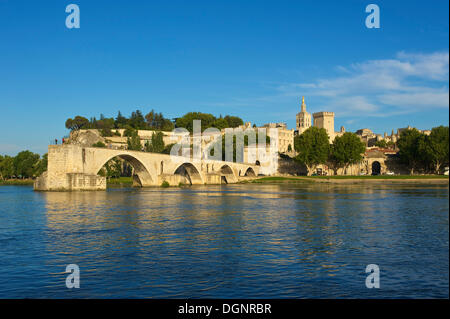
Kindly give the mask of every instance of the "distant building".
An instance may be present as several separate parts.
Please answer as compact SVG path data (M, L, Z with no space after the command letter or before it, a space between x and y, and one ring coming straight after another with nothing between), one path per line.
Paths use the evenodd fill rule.
M314 126L319 128L323 128L326 130L329 137L330 143L334 140L336 133L335 135L334 126L334 112L318 112L313 114L314 122Z
M294 130L292 129L288 129L286 123L268 123L264 125L263 126L263 127L269 129L267 130L267 134L271 139L273 136L270 129L276 128L277 129L278 147L278 152L283 153L289 153L294 151Z
M296 127L298 134L301 134L306 130L312 125L311 118L311 114L306 111L306 106L304 96L302 97L301 110L296 116Z

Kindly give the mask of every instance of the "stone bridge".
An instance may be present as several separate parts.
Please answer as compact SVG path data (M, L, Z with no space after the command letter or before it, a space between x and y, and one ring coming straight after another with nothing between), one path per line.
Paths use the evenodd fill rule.
M106 178L98 175L101 168L110 160L117 157L127 161L134 169L133 184L139 186L160 186L165 180L169 185L190 184L210 184L235 183L243 179L248 179L259 174L259 166L254 164L209 160L193 161L192 158L155 153L92 147L84 147L76 145L68 144L64 145L50 145L48 149L48 170L39 177L34 184L34 189L45 191L58 190L62 191L79 190L99 190L106 189Z

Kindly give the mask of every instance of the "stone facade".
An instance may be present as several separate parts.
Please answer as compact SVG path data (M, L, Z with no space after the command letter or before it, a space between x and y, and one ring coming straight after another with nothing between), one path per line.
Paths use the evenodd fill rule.
M327 132L329 139L330 143L334 140L335 136L334 125L334 112L317 112L313 114L314 122L314 126L320 128L324 128Z

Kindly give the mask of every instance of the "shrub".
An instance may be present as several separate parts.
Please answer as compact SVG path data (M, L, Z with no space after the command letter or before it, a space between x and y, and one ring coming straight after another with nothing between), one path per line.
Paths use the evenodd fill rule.
M169 182L165 181L163 181L161 185L161 187L164 187L165 188L170 186Z
M93 146L91 147L99 147L103 148L107 146L102 142L100 141L91 145Z

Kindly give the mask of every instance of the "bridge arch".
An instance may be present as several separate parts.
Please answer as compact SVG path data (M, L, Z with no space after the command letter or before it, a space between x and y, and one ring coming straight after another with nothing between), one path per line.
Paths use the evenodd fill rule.
M177 167L173 173L174 175L176 174L184 176L186 179L191 185L196 184L203 184L204 182L199 170L197 168L194 164L187 162L185 162Z
M238 180L234 172L234 170L228 165L226 164L221 166L220 171L222 182L227 183L236 183Z
M101 161L101 165L94 170L97 175L107 162L115 158L119 158L127 162L132 166L134 170L133 177L133 185L142 187L143 186L147 186L154 185L157 180L156 175L152 175L149 169L136 157L132 155L119 153L120 154L113 154L107 157Z
M244 176L256 177L256 174L253 168L252 167L248 167L246 171L245 172Z

